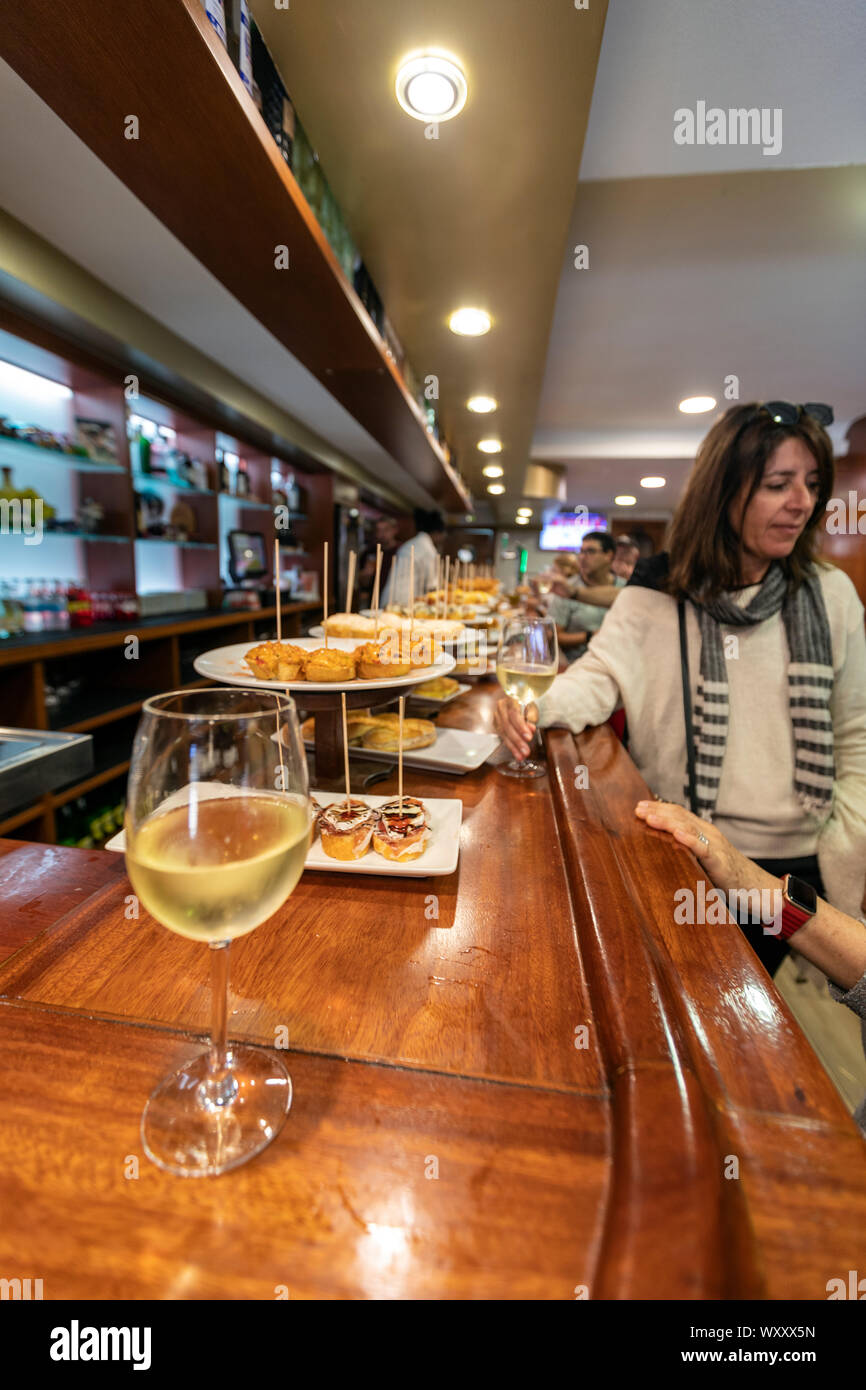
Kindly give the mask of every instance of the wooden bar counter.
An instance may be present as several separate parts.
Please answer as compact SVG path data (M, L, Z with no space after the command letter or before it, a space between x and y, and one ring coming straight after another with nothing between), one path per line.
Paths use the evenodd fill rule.
M866 1267L866 1147L820 1063L736 927L678 927L672 920L675 889L695 886L700 872L691 854L632 815L646 786L609 728L578 737L557 729L546 734L549 777L524 785L485 767L462 778L406 771L410 794L463 799L460 863L449 878L401 880L308 872L280 914L232 948L229 1035L268 1047L287 1034L295 1101L279 1139L250 1164L214 1180L181 1180L155 1169L140 1150L139 1121L146 1097L166 1072L201 1049L209 1019L208 952L132 911L121 856L0 841L0 1191L0 1274L43 1279L46 1299L198 1298L825 1299L827 1281ZM499 688L485 681L439 717L458 728L490 728Z

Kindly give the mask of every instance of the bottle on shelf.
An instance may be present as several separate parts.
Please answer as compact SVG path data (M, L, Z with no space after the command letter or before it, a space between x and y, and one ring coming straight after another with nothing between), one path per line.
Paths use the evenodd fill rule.
M208 19L219 37L224 47L227 47L226 19L223 0L202 0Z

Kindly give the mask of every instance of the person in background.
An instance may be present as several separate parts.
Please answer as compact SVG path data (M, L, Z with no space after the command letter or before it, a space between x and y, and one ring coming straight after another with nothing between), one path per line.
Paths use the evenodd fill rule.
M602 625L608 608L626 582L612 574L611 565L615 552L615 542L608 532L594 531L584 536L578 560L579 584L570 586L572 596L564 597L555 588L547 602L547 613L555 620L560 648L567 662L572 663L585 653L589 639Z
M795 950L829 977L831 997L848 1006L866 1024L866 921L835 909L819 895L815 901L815 913L802 921L779 922L780 934L785 933ZM770 893L768 900L780 912L784 877L769 873L735 848L717 827L677 805L659 801L640 801L635 808L635 814L651 827L668 833L693 852L715 885L725 893ZM866 1101L865 1097L854 1118L866 1135Z
M626 535L618 535L616 539L616 551L611 567L612 573L626 583L630 580L636 564L640 556L640 549L636 541Z
M409 601L410 573L410 556L414 548L414 591L417 599L436 587L439 562L439 551L445 540L445 523L439 511L428 511L419 508L415 510L414 516L416 535L399 547L394 556L388 582L380 601L383 608L390 605L407 606Z
M829 405L776 402L736 404L717 420L702 443L671 525L669 551L640 562L582 660L567 668L525 720L515 701L499 701L495 727L518 759L528 756L532 723L564 725L576 733L607 720L621 702L626 713L631 757L654 792L667 801L690 803L679 625L685 629L695 753L694 810L771 875L791 872L840 910L854 916L861 910L866 884L866 643L863 606L849 577L816 553L835 477L832 443L824 427L834 419ZM787 952L783 944L740 923L771 975Z
M376 544L382 546L382 557L380 579L380 594L383 592L390 574L393 559L398 549L397 535L398 525L396 518L385 516L377 519L375 526ZM360 558L358 579L359 591L359 607L369 607L371 603L375 584L376 560L376 545L371 545L363 551Z

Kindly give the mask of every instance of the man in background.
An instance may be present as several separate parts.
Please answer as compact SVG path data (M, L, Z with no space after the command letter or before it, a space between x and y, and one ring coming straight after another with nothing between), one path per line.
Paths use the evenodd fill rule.
M426 511L420 508L415 510L414 517L416 532L415 536L401 545L394 556L387 586L380 601L383 608L390 605L407 606L409 601L410 569L410 555L414 549L414 591L417 599L436 587L439 562L439 552L445 540L445 523L439 511Z
M615 538L615 555L610 569L615 577L622 578L627 584L631 577L635 566L640 556L640 548L636 541L627 535L620 535Z
M398 523L394 517L384 516L377 519L375 526L376 543L382 547L382 556L380 578L380 594L384 592L398 547L397 537ZM359 607L371 606L375 583L376 561L376 545L368 546L361 554L358 579L360 600Z
M614 574L612 568L616 552L614 538L606 530L585 533L579 554L580 584L572 590L572 598L565 598L553 593L548 601L548 612L556 624L560 648L567 661L571 662L583 654L592 635L601 627L606 611L626 583L625 579Z

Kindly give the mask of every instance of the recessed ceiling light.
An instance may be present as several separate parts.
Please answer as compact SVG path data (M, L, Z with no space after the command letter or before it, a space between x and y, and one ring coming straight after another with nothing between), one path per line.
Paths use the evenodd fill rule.
M502 467L498 465L491 464L485 466L482 471L484 476L492 478L499 478L503 476L504 471Z
M666 478L659 476L648 476L640 479L640 486L648 489L665 487L666 483Z
M614 498L614 504L621 507L637 505L636 504L637 499L633 496L629 495L619 495Z
M480 441L477 446L480 451L489 454L496 454L501 452L503 447L501 441L493 438L488 438Z
M494 495L503 495L506 490L504 485L499 483L491 483L487 488L488 492Z
M526 507L522 507L517 509L517 515L529 518L533 515L533 509Z
M519 515L515 517L516 524L521 525L529 525L529 518L523 515Z
M491 324L490 315L482 309L464 306L452 313L449 319L449 327L453 333L463 336L482 336L490 330Z
M470 398L467 402L468 410L478 413L484 414L494 412L498 407L498 403L494 398L486 396L481 395Z
M396 96L402 108L412 117L424 121L446 121L458 115L465 105L468 91L465 75L457 62L451 57L435 50L408 55L400 65L396 82Z
M682 400L679 404L678 409L684 413L703 413L713 409L717 403L715 398L707 396L696 396Z

